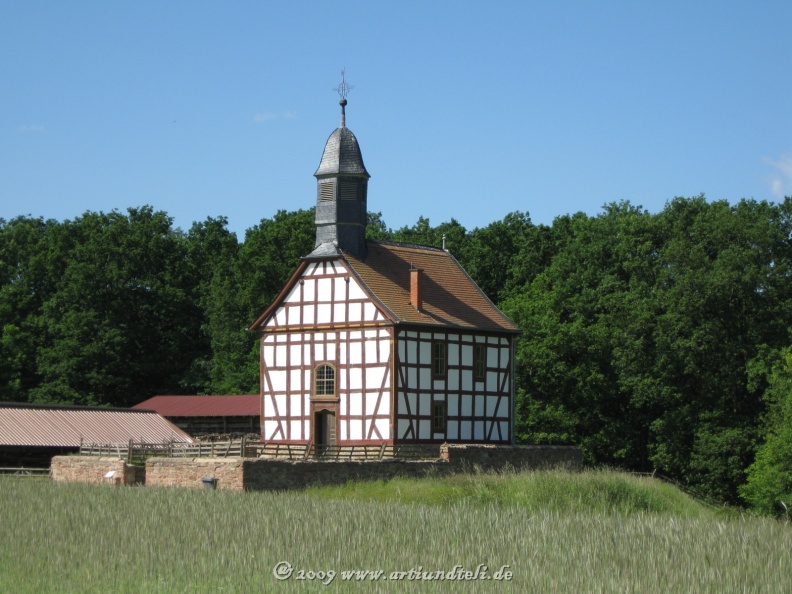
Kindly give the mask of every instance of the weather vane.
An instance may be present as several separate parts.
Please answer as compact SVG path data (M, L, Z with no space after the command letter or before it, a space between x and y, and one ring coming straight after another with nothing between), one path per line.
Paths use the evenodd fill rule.
M342 100L346 100L346 97L350 91L354 88L353 86L348 84L345 79L345 68L341 70L342 77L342 81L334 90L338 93Z

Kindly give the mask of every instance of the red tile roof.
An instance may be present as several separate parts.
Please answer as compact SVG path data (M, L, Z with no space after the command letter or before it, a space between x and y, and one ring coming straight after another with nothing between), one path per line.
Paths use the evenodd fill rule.
M154 412L128 409L9 403L0 403L0 445L66 447L79 447L81 439L86 442L112 444L125 444L131 440L158 443L169 441L182 442L193 442L190 436Z
M485 295L450 253L438 248L368 240L367 244L368 254L364 263L346 254L345 259L372 295L389 311L395 322L459 327L472 329L519 333L519 328L500 311ZM418 310L410 302L410 268L422 269L421 281L422 309Z
M158 395L136 405L132 408L153 410L165 417L213 417L236 416L259 416L261 412L261 399L259 395Z

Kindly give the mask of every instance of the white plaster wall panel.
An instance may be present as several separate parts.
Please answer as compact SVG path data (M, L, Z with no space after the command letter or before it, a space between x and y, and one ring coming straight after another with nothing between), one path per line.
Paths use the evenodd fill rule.
M510 439L509 429L509 425L508 422L502 421L500 422L499 423L500 427L501 435L503 439Z
M338 323L346 323L346 306L344 302L339 303L337 301L333 306L333 322Z
M377 418L374 422L376 428L379 433L382 437L382 439L391 439L392 437L390 433L390 423L389 419L381 419Z
M274 345L264 345L262 348L262 357L265 367L270 367L274 366L275 349Z
M286 390L286 370L269 370L269 375L272 391L277 392L282 392Z
M472 416L473 412L473 402L472 404L473 396L466 394L461 395L461 417L468 417Z
M358 365L363 362L362 357L363 347L359 341L354 341L350 343L349 354L349 359L348 363L351 365Z
M396 347L398 354L399 360L404 362L406 357L406 342L401 340L397 340Z
M510 362L510 350L507 348L500 348L500 363L503 369L508 369Z
M304 420L302 421L303 425L302 430L303 439L308 439L311 437L310 420Z
M307 266L303 276L308 276L312 275L315 271L317 267L317 263L312 263Z
M413 367L406 369L407 381L407 386L404 386L409 388L416 389L418 385L417 382L417 369Z
M313 361L312 345L309 336L303 335L302 352L302 359L300 360L300 364L305 365L310 365Z
M379 408L377 410L377 415L379 416L390 415L391 409L391 403L390 399L387 394L383 394L380 400ZM378 397L378 393L373 393L368 395L368 398L373 399L375 402Z
M350 282L348 283L349 291L349 300L356 300L367 299L367 296L356 280L350 278Z
M488 371L486 374L486 387L487 391L498 391L498 373L494 371Z
M431 396L424 394L419 396L419 414L423 416L427 416L430 414L431 406Z
M283 317L283 307L277 309L273 317L271 323L266 324L266 328L271 326L276 327L282 326L284 322Z
M319 302L330 302L332 297L331 293L333 284L333 280L329 278L318 278L316 282L316 287L317 297Z
M363 379L362 368L348 368L349 376L349 384L348 389L353 390L358 390L362 389L363 385L362 379Z
M458 391L460 386L460 374L464 372L454 369L448 371L448 375L447 386L449 391L454 392Z
M350 283L346 278L342 277L334 278L334 295L335 301L346 301L347 299L348 287Z
M418 424L419 432L418 430L419 439L429 439L431 436L431 428L429 420L419 420Z
M444 380L435 380L432 384L433 389L439 391L443 391L446 387L446 381Z
M422 367L419 371L419 383L417 387L420 389L424 389L428 390L432 385L431 373L431 369L427 367Z
M472 435L473 433L472 428L473 422L465 420L460 422L460 426L459 439L464 440L468 440L472 439Z
M335 361L337 358L337 350L338 350L336 342L329 342L327 345L325 356L326 354L326 360L331 361ZM328 340L330 340L329 335L328 336Z
M284 416L287 414L287 410L286 406L287 402L287 396L284 394L275 394L274 397L274 405L277 416Z
M304 282L303 288L303 301L309 303L314 301L316 296L316 279L311 279Z
M407 393L407 401L409 406L409 410L412 415L417 414L417 402L418 396L414 393Z
M312 363L316 363L329 360L325 352L325 343L321 341L321 337L317 336L317 340L314 344L314 354Z
M282 366L286 364L287 358L288 346L285 344L277 344L275 352L275 359L274 366L278 367Z
M363 413L363 394L358 392L356 393L354 392L349 394L348 400L349 402L349 414L352 416L361 416Z
M455 417L459 416L459 409L458 404L459 396L453 395L454 396L449 396L448 400L447 409L447 413L449 417Z
M409 420L402 419L398 419L396 425L396 438L403 438L408 431L410 426Z
M364 345L364 360L368 363L372 363L379 362L379 355L378 344L374 340L370 338L366 338Z
M360 331L350 331L348 337L349 335L349 340L354 341L358 341L362 340L364 334Z
M292 392L289 396L289 412L292 417L300 417L304 415L304 411L302 407L303 395L300 393L296 393Z
M315 316L316 310L315 306L311 304L303 305L303 323L306 325L312 325L316 323L316 318Z
M363 317L364 321L377 321L383 319L376 308L373 303L369 302L365 302L363 308Z
M383 362L387 362L390 354L391 344L389 339L383 340L378 340L378 348L379 352L378 357L378 361Z
M351 323L360 322L363 320L362 309L362 303L350 303L349 306L348 321Z
M369 393L363 398L365 414L367 416L372 416L376 413L378 414L382 414L382 411L377 411L377 402L378 398L376 393Z
M363 431L363 424L362 420L354 419L349 421L349 440L361 440L364 438Z
M427 362L431 362L431 342L425 341L419 342L420 348L420 361Z
M499 350L498 348L488 347L486 350L487 354L486 355L486 361L488 366L498 366L498 358Z
M385 380L385 375L387 371L387 367L383 366L379 366L365 369L366 379L366 385L368 390L375 390L379 393L379 389L383 384L383 380ZM387 381L385 387L387 387Z
M474 421L474 430L473 439L478 440L483 440L485 436L485 429L483 421Z
M330 324L332 320L332 311L330 303L320 303L317 307L317 317L316 324Z
M462 345L462 358L461 363L463 366L470 367L473 365L473 345Z
M445 334L440 333L436 333L432 335L427 335L432 339L437 340L441 340L439 341L445 340L446 336Z
M486 396L486 416L491 418L496 415L498 406L498 397L494 396Z
M458 366L460 358L459 353L460 345L458 344L449 342L447 352L448 350L448 365L452 367Z
M346 417L349 413L349 404L348 397L342 396L339 400L339 417Z
M264 426L263 430L264 440L280 439L280 434L276 435L277 430L278 426L277 422L273 420L264 419Z
M297 440L304 439L304 436L302 434L302 428L303 424L301 420L294 420L294 419L289 422L289 434L286 438L292 440Z
M478 417L482 417L484 413L484 396L474 396L474 416Z
M407 415L407 398L405 394L399 392L397 399L396 406L396 410L397 414L403 415Z
M459 423L456 421L448 421L447 426L447 433L446 437L450 440L454 440L458 439L459 431Z
M473 392L473 374L469 372L462 375L462 392Z
M284 299L284 303L298 303L300 300L301 289L301 285L297 282L292 288Z
M299 344L294 344L290 345L290 360L292 364L301 364L303 359L302 354L302 343L297 343Z

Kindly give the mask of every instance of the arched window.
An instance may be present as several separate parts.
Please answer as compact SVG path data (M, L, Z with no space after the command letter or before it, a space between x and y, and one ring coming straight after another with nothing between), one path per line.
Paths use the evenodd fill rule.
M315 371L315 396L322 396L326 397L335 395L335 369L330 364L322 364L317 367Z

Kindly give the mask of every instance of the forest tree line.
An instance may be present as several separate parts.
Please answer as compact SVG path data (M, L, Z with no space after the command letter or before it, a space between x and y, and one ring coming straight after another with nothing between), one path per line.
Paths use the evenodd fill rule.
M745 199L733 205L700 197L673 199L656 215L625 202L608 204L597 217L580 213L558 217L551 225L535 225L527 213L515 212L482 228L468 230L454 220L433 227L423 216L411 227L389 229L378 212L369 214L369 238L439 246L443 242L482 289L523 331L516 350L516 436L519 443L572 443L582 447L586 461L672 476L720 502L747 503L771 513L792 502L792 197L776 204ZM257 337L245 329L277 295L303 256L312 251L315 233L313 210L281 211L247 230L243 242L228 230L225 217L210 218L182 232L166 213L144 207L106 213L89 212L65 223L26 216L0 222L0 401L130 406L157 394L225 394L258 392Z

